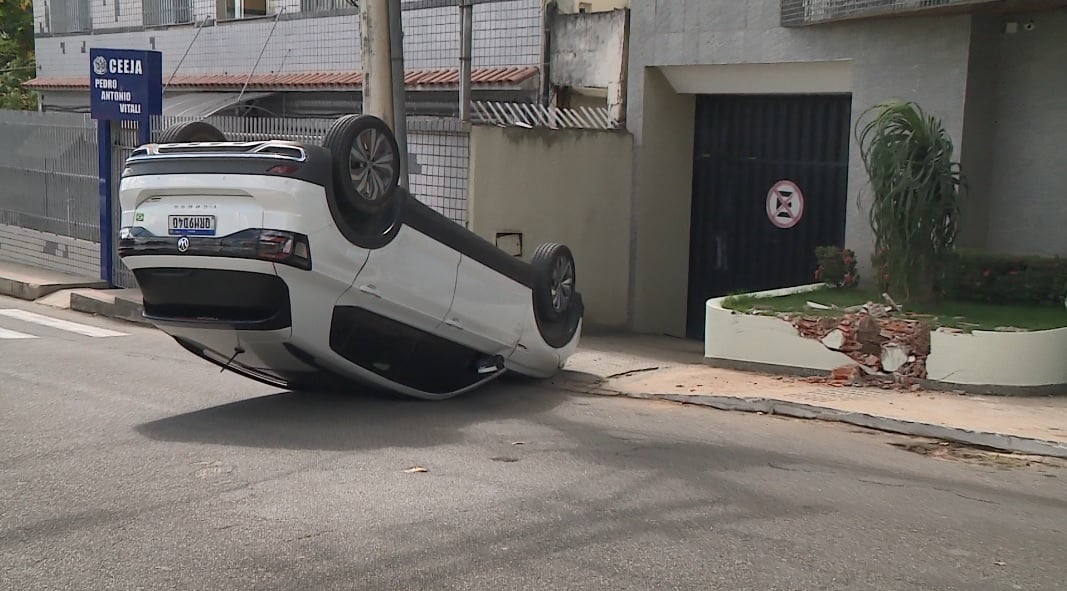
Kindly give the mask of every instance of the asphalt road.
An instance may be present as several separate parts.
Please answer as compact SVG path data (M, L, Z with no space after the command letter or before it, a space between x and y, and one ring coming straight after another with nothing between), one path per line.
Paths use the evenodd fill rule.
M363 394L335 396L284 393L225 373L188 355L158 331L9 300L0 303L0 589L197 589L456 589L517 590L585 589L860 590L1064 590L1067 570L1067 469L986 459L936 459L899 448L902 438L832 425L642 401L569 395L537 383L506 381L451 402L417 402ZM4 309L22 309L117 331L124 335L90 336L42 325Z

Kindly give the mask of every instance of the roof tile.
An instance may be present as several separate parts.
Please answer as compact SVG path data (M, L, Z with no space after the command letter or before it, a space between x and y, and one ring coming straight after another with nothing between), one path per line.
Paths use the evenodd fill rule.
M163 82L170 88L242 88L247 84L247 88L279 90L319 88L344 89L356 89L362 86L362 74L358 72L303 72L283 74L193 74L177 75ZM523 67L502 67L473 69L471 82L482 84L515 84L523 82L536 75L539 71L536 66ZM459 81L459 69L408 70L405 74L405 83L407 87L456 85ZM39 77L22 84L28 88L39 89L73 89L88 88L90 80L86 77Z

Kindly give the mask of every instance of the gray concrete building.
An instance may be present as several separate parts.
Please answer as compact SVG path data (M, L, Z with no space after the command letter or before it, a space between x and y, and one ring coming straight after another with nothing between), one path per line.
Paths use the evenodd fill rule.
M967 181L960 246L1020 254L1067 255L1067 207L1058 178L1067 131L1067 2L996 0L632 0L627 124L634 137L630 315L635 330L703 337L703 302L711 296L813 282L814 245L835 244L856 250L862 274L869 278L873 238L866 213L867 180L855 140L856 123L867 109L886 99L910 99L943 122L954 142Z

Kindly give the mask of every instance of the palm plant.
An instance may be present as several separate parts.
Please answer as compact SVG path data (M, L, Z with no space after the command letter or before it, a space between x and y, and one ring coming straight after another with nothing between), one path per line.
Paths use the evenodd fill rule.
M931 303L936 297L935 280L947 255L951 253L958 233L961 178L959 163L953 160L954 144L939 120L927 114L915 103L904 101L888 101L871 108L865 114L875 112L874 118L856 130L863 161L869 177L873 196L869 219L875 238L874 262L881 288L899 301L910 301L920 305Z

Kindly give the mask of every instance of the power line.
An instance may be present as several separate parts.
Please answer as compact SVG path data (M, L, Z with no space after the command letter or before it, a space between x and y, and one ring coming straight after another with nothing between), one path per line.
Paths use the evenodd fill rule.
M0 73L5 73L15 71L25 70L36 69L36 65L30 65L26 66L18 66L4 69L0 70Z

